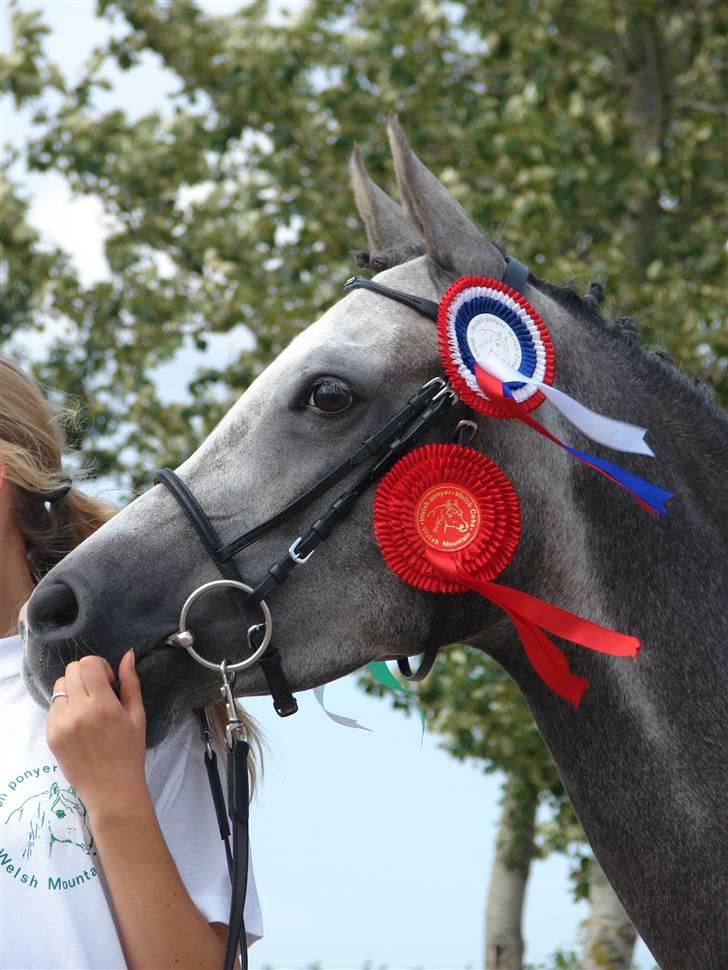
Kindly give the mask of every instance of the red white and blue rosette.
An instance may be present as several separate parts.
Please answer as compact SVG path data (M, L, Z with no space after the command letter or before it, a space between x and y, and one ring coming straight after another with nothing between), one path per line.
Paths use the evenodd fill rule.
M574 426L592 440L619 451L653 457L653 452L645 439L646 429L593 411L552 385L554 376L554 349L547 327L538 313L522 295L503 282L486 277L464 277L453 284L441 299L438 312L438 342L442 364L452 386L463 402L475 411L497 418L514 418L526 424L562 448L574 458L621 486L646 510L666 514L665 503L672 493L657 487L610 462L567 445L529 414L546 399Z
M499 401L488 397L479 384L476 374L477 362L494 356L533 383L511 382L508 388L513 399L524 411L532 411L544 401L545 395L535 384L551 385L554 375L554 350L548 329L538 313L523 296L502 282L486 277L463 277L450 287L440 302L438 318L438 336L441 359L450 382L464 403L475 410L493 417L513 417L512 413Z

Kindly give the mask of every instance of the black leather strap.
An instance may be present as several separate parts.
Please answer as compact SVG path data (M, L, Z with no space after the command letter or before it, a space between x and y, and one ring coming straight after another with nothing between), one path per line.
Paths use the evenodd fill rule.
M155 472L154 481L165 486L170 492L183 510L222 576L236 581L245 582L234 561L222 559L220 555L221 542L219 537L193 495L181 479L169 469L162 469ZM262 659L267 658L267 663L262 664L263 672L276 709L282 717L296 712L297 704L283 670L280 654L269 645ZM234 596L243 625L247 631L249 624L245 612L246 605L252 605L260 601L248 597L240 590L232 589L228 591Z
M195 711L200 723L201 738L205 747L204 757L212 799L215 810L220 835L224 844L229 872L232 880L232 856L230 846L230 830L227 817L225 801L217 763L217 756L212 745L212 734L206 710L198 707Z
M245 740L233 735L233 749L228 748L228 794L227 811L217 764L217 757L211 743L211 731L207 712L203 709L195 709L200 723L201 735L205 748L205 758L211 794L221 836L224 842L231 885L230 912L224 964L224 970L234 970L239 951L241 970L248 968L247 941L244 918L244 907L247 890L248 857L249 783L247 764L249 745ZM230 829L227 815L232 823L232 853L230 847Z
M503 282L514 290L523 294L526 286L529 274L528 267L513 257L507 257L507 261L506 270L503 278Z
M266 678L276 711L280 717L287 717L297 712L298 704L282 669L281 658L276 648L271 644L260 659L259 663Z
M398 667L400 672L407 680L416 681L418 682L424 680L431 670L438 655L439 646L431 645L426 648L419 665L417 669L413 672L410 666L408 658L401 658L397 660Z
M418 296L384 286L366 277L355 276L346 281L345 290L364 288L407 306L437 323L439 312L439 304ZM503 282L510 287L518 292L523 293L528 280L529 272L528 267L513 257L507 257Z
M288 505L270 518L227 544L217 549L215 554L219 560L225 562L311 504L350 474L358 466L387 447L400 431L425 412L435 396L445 385L444 379L427 384L409 400L406 406L376 432L365 439L354 454L326 475Z
M232 825L233 845L232 889L227 943L223 966L224 970L234 970L238 949L240 953L240 962L241 970L247 970L248 966L246 934L244 920L244 906L247 888L249 796L249 787L247 765L249 746L247 742L238 738L234 738L233 747L228 753L228 811Z
M176 500L216 564L220 567L219 550L222 542L192 493L181 479L171 469L158 469L154 475L154 482L163 484ZM239 579L237 571L233 570L233 575L226 575L226 578Z
M375 482L379 480L413 442L417 440L431 427L440 421L443 415L453 403L455 397L450 393L442 393L435 397L425 411L403 431L401 436L391 441L387 450L358 475L347 491L336 499L329 508L313 525L297 544L296 555L302 559L313 553L318 546L330 536L336 524L345 518L359 497ZM288 552L281 560L270 568L267 575L250 596L250 601L259 602L285 581L298 564Z
M408 307L436 322L438 318L439 304L426 299L381 285L366 277L354 276L345 282L345 290L352 290L358 288L364 288L376 293L383 295Z

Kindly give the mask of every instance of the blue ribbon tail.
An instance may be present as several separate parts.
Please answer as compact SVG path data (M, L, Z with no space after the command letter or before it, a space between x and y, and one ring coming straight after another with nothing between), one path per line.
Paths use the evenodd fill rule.
M656 512L661 516L667 516L665 502L675 494L667 491L623 469L611 462L577 450L568 446L564 446L567 451L579 460L602 471Z

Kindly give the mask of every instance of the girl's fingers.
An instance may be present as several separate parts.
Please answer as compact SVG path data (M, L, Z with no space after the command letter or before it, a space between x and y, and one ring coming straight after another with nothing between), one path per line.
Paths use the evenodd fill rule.
M66 677L62 676L57 679L53 686L52 695L63 692L68 693L65 682L65 678Z
M81 658L78 664L81 678L86 691L89 696L100 693L106 694L115 680L113 672L107 661L97 655L88 655Z
M66 691L68 692L70 701L84 699L88 693L81 675L81 665L79 661L74 661L67 666L65 671Z
M135 656L132 648L123 656L119 666L120 698L123 706L130 716L139 730L144 731L146 721L140 682L135 667Z
M57 698L51 701L46 724L46 735L49 739L49 732L57 729L59 724L64 723L65 716L70 709L70 694L65 676L61 676L54 684L52 694L63 693L67 696Z

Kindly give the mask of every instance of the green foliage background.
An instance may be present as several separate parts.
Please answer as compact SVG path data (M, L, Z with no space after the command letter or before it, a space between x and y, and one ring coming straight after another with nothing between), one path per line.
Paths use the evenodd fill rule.
M365 245L348 187L347 164L354 143L361 144L371 175L388 191L394 191L384 126L388 112L397 111L414 147L482 227L495 229L510 251L554 283L574 278L583 290L593 278L606 282L609 312L636 316L645 341L671 352L689 374L711 381L722 403L728 403L728 337L721 315L725 303L726 61L725 7L717 0L472 0L313 0L271 20L268 4L257 0L226 17L210 17L191 1L98 0L98 16L120 28L86 63L82 78L71 84L46 53L43 17L16 7L11 14L15 41L3 64L2 91L33 120L29 141L5 151L1 261L0 336L5 340L61 319L67 325L34 368L47 384L86 402L85 418L72 441L99 474L114 475L133 487L148 480L149 468L180 462L291 336L336 299L351 267L350 252ZM451 753L507 771L552 801L556 820L542 845L564 848L575 831L558 780L516 689L493 664L457 649L419 694ZM74 193L98 195L113 226L105 245L112 279L85 286L66 253L45 245L28 223L24 172L60 172ZM161 403L151 372L187 344L204 350L210 335L244 326L256 342L220 368L202 367L191 384L189 403ZM128 72L150 52L178 79L167 108L135 117L99 106L110 64Z
M100 472L141 474L161 460L172 463L190 450L192 416L202 416L191 437L200 438L262 367L337 295L350 267L349 252L363 244L347 184L346 164L355 141L361 144L374 179L393 188L383 123L389 110L398 112L414 146L483 227L497 225L509 249L549 279L605 279L614 311L636 313L646 337L663 345L693 374L711 379L724 401L728 399L727 339L719 317L725 279L725 31L720 2L707 0L689 6L675 0L619 0L471 2L316 0L294 6L294 16L271 23L267 4L257 0L228 17L209 17L191 1L99 0L98 15L124 28L88 60L81 79L71 84L45 54L42 17L25 9L13 11L14 46L3 64L3 90L33 118L32 137L12 153L4 185L2 338L57 316L71 325L38 368L50 385L82 396L90 405L79 443ZM112 280L85 288L62 252L44 248L26 222L21 169L11 163L17 155L29 171L61 172L74 192L98 194L114 226L105 246ZM186 336L203 349L208 335L241 324L251 329L257 345L220 370L201 370L193 385L193 406L160 406L149 371L176 353ZM109 62L131 71L143 53L153 52L179 81L168 110L130 119L123 110L98 108Z

